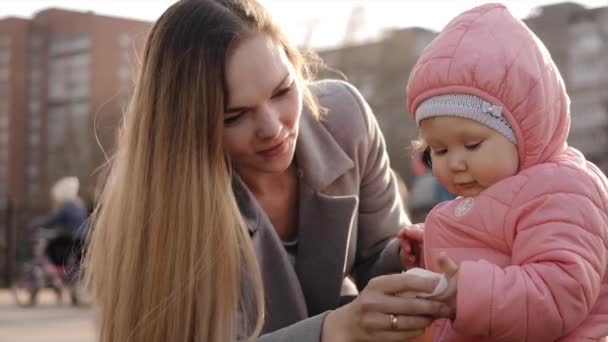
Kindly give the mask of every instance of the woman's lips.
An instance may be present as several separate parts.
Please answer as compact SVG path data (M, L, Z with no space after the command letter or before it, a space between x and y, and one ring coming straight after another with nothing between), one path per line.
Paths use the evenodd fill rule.
M268 158L277 156L283 153L287 150L288 145L289 137L286 137L285 139L273 146L267 149L262 150L257 152L259 154L263 156Z

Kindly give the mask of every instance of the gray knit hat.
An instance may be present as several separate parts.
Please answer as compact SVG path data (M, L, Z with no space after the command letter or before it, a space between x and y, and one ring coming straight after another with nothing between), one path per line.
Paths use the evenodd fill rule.
M450 93L431 97L423 101L418 107L415 114L416 122L419 125L422 120L432 117L443 116L454 116L473 120L485 125L497 131L507 138L511 143L518 144L513 130L502 114L502 106L494 105L477 96L469 94L460 94Z

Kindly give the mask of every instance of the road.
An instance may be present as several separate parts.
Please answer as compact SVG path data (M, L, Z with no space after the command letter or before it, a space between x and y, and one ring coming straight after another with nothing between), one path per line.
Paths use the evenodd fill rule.
M15 305L10 292L5 289L0 289L0 342L95 342L95 335L93 317L93 310L85 308L74 308L67 303L57 304L52 291L41 292L40 303L34 308L20 308Z

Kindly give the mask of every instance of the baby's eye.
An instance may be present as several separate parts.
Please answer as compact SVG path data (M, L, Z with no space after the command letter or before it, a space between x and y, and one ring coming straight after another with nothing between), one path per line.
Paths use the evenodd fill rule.
M439 156L445 155L447 153L447 149L445 148L439 148L435 149L431 148L432 155Z
M481 146L482 142L483 141L479 141L479 142L465 144L465 148L468 150L472 151L477 149Z

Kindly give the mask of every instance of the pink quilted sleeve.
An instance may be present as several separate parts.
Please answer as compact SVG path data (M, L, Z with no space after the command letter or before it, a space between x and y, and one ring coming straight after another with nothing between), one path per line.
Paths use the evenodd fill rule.
M483 260L462 262L460 266L456 318L452 325L458 332L473 336L488 338L494 341L539 341L554 340L571 332L586 318L597 300L607 264L606 214L585 196L569 193L558 193L540 196L520 206L512 212L511 219L515 224L512 249L512 266L501 268Z

